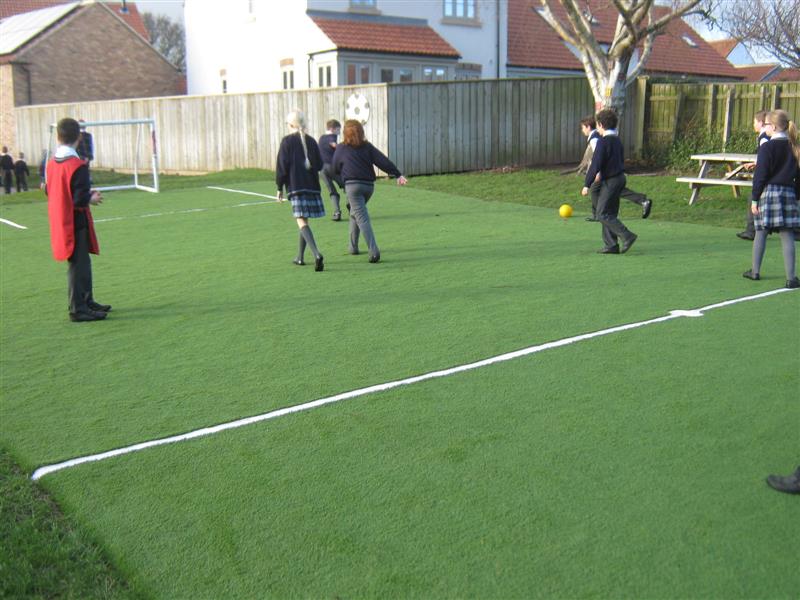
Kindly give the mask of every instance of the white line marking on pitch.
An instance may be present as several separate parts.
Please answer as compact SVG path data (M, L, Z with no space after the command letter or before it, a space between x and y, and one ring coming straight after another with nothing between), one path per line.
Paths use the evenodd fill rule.
M210 189L232 192L261 197L270 199L270 201L248 202L227 206L203 208L197 208L175 211L171 211L138 215L127 217L114 217L95 219L94 223L101 223L117 221L138 218L148 218L180 214L185 214L203 212L214 209L234 208L267 204L278 203L277 197L253 192L210 186L206 186Z
M424 381L447 376L507 361L551 349L565 346L578 342L683 317L701 317L705 311L792 291L786 288L780 288L759 294L726 301L691 310L672 310L668 315L634 323L626 324L529 347L466 364L403 379L370 386L253 416L192 431L186 433L136 444L101 453L76 458L55 464L41 467L35 470L31 478L37 480L50 473L85 463L100 461L154 447L202 437L291 414L308 410L329 404Z
M16 228L24 230L28 229L27 227L16 223L12 221L1 218L0 217L0 222L1 222L10 226Z

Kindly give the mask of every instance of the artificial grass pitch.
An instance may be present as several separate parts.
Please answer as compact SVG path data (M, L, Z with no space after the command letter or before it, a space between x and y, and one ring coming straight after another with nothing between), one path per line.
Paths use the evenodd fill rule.
M154 596L531 596L786 596L797 584L790 559L800 551L788 524L796 522L800 506L763 485L765 474L794 469L800 380L799 294L789 293L563 348L454 377L436 380L199 440L51 474L41 482L104 546L135 589ZM626 222L641 238L626 256L598 256L599 226L576 217L564 222L551 210L482 201L413 189L404 189L381 184L369 206L384 262L374 265L347 254L347 224L315 219L311 224L326 261L326 272L291 265L298 235L287 204L233 206L258 199L201 188L153 195L129 192L111 195L95 213L98 223L102 255L93 260L96 298L115 306L106 323L74 324L66 320L64 266L50 260L44 203L5 205L0 215L31 227L26 231L2 229L2 440L24 469L260 413L348 390L457 365L531 345L781 287L784 280L778 244L770 243L761 282L742 280L750 249L727 229L634 220ZM241 188L271 194L270 187L249 183Z

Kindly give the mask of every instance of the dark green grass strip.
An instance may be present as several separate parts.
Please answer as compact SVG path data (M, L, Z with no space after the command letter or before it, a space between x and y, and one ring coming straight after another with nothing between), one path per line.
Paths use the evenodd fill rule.
M107 543L111 553L136 584L159 590L160 597L393 597L713 597L718 598L791 597L799 581L795 566L800 544L792 526L800 516L796 498L771 491L764 483L765 474L791 470L797 461L798 386L795 299L786 294L753 304L728 307L698 319L681 319L342 404L205 439L66 471L44 482ZM745 342L752 355L769 354L754 373L730 353ZM774 315L767 338L753 336L747 324L753 313ZM768 394L757 388L756 381L770 381Z
M0 450L0 598L93 598L112 599L137 597L110 565L102 550L77 527L70 517L65 517L51 499L23 473L4 450Z

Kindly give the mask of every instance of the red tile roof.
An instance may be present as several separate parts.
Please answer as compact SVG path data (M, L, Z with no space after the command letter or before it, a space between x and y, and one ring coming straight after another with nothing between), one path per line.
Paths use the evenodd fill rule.
M734 39L722 39L724 40L710 41L707 43L721 56L727 59L728 56L740 42Z
M509 0L508 31L508 65L534 68L583 70L581 63L565 45L536 9L541 6L538 0ZM661 73L740 78L735 68L722 57L695 31L683 19L675 19L668 25L664 34L655 38L654 46L645 70L650 73ZM597 40L601 43L608 43L612 41L618 14L611 3L606 0L588 0L588 4L597 23L593 27ZM564 9L554 1L551 6L556 17L566 19ZM697 45L691 47L684 39L685 35Z
M772 81L775 73L780 71L782 67L778 64L755 64L751 65L744 65L735 67L740 74L744 76L744 81L751 82Z
M3 0L0 3L0 19L23 13L51 7L60 4L68 4L76 0ZM122 6L122 2L103 2L104 5L111 10L147 41L149 42L150 38L140 14L134 2L126 2L128 13L121 13Z
M778 73L774 76L769 79L769 81L800 81L800 69L796 68L785 68Z
M428 25L413 25L334 18L325 18L311 15L312 20L335 45L339 49L386 53L435 56L459 58L460 54L446 41Z

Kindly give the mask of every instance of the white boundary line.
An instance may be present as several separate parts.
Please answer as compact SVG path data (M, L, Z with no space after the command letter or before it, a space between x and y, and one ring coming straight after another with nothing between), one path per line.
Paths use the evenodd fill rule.
M29 229L26 226L20 225L12 221L1 218L0 217L0 222L19 229L25 230Z
M87 463L100 461L154 447L202 437L291 414L305 411L329 404L424 381L447 376L479 368L548 350L599 337L684 317L702 317L706 311L735 304L764 298L793 290L781 288L755 295L738 298L690 310L673 310L667 315L638 322L613 327L525 348L466 364L403 379L370 386L265 413L195 430L182 434L139 443L105 452L79 457L59 463L40 467L32 474L31 479L35 481L50 473Z
M180 214L185 214L203 212L211 210L261 205L265 204L278 203L277 197L248 191L211 186L207 186L208 189L212 189L237 193L256 196L270 199L269 201L249 202L226 206L203 208L197 208L175 211L171 211L131 216L111 217L107 218L95 219L93 223L100 223L132 219L156 217Z

